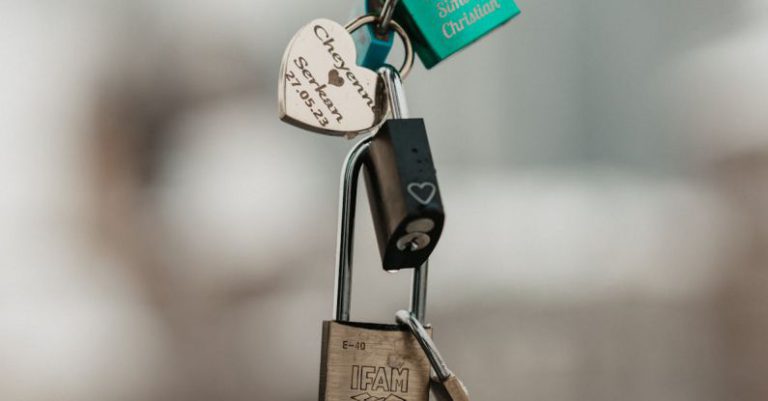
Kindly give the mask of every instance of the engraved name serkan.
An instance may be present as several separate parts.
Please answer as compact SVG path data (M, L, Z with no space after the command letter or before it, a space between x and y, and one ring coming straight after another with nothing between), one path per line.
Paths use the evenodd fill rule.
M445 38L450 39L454 37L468 27L478 22L501 8L501 4L496 0L490 0L481 4L478 4L467 11L467 6L475 0L444 0L442 1L437 1L435 5L438 11L438 15L441 19L452 18L442 25L442 31ZM462 12L459 16L458 12Z
M351 390L370 391L374 391L408 393L409 372L409 368L400 368L352 365Z

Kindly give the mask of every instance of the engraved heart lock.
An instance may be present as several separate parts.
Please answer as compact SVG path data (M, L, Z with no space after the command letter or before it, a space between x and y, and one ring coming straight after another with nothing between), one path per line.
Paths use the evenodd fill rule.
M357 54L351 33L363 26L377 21L377 16L365 15L349 23L346 27L327 19L317 19L304 26L293 38L287 48L281 65L278 94L280 119L290 124L315 132L330 135L353 137L360 133L367 132L378 126L387 113L386 102L379 101L378 73L356 64ZM413 63L413 52L410 40L399 25L393 22L392 27L402 39L407 54L400 74L407 75Z

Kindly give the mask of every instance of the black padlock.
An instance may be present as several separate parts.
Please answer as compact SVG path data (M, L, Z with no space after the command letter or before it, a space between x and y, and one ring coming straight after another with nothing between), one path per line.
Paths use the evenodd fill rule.
M384 269L389 271L417 267L426 262L438 242L444 225L445 217L434 165L423 119L392 119L386 121L372 139L365 167L367 191L380 252Z

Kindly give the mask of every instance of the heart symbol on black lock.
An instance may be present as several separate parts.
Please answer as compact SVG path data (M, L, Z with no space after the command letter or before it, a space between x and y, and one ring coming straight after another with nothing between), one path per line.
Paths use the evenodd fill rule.
M433 199L437 193L437 189L436 185L430 182L425 182L421 183L410 183L407 187L409 194L418 202L423 205L428 205Z
M352 136L358 133L369 131L380 123L385 111L376 105L378 76L376 72L356 65L357 54L353 39L345 27L329 19L317 19L305 26L294 36L285 53L282 63L279 84L279 98L280 118L284 121L302 128L326 134Z

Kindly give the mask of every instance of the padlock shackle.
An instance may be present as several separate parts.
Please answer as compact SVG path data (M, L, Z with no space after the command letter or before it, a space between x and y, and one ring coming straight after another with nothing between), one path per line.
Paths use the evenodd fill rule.
M342 174L341 182L337 258L335 298L335 321L350 321L352 278L354 230L354 224L356 213L358 184L360 172L368 153L372 136L368 136L356 144L347 156ZM428 276L428 261L414 269L411 296L411 311L420 321L424 321L426 312L426 300Z
M444 359L441 355L431 337L427 332L425 328L418 318L413 314L407 311L401 310L396 313L396 321L400 324L406 326L414 336L429 360L431 365L440 381L444 381L453 376L453 372L448 367Z
M400 75L396 69L390 65L384 65L378 69L378 74L380 78L386 98L390 114L390 119L403 119L408 117L408 109L405 94Z
M359 175L370 147L372 136L367 136L355 145L348 154L345 160L341 181L337 257L336 262L337 266L336 273L335 304L335 320L340 321L350 321L350 311L352 280L353 248L356 208L356 204Z
M420 266L414 269L412 281L412 289L410 305L411 312L415 317L421 321L425 321L426 315L427 286L428 278L428 268L429 262L428 260Z
M339 216L336 278L334 306L336 321L346 322L350 320L350 315L352 280L354 224L356 214L358 183L361 170L369 151L373 135L369 135L356 144L347 155L341 175ZM404 118L407 113L401 79L397 71L392 66L385 66L379 69L379 74L388 102L388 106L395 118ZM428 261L414 269L411 296L411 312L421 321L425 320L428 270Z

